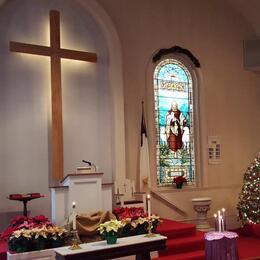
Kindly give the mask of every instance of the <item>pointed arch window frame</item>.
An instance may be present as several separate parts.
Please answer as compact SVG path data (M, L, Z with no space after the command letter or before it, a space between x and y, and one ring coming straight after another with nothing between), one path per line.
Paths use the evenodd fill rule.
M188 51L182 52L183 48L177 48L178 51L173 47L169 49L162 49L155 54L153 58L153 67L152 74L153 82L152 80L153 92L154 114L156 117L155 100L155 93L154 74L158 64L165 60L170 59L176 60L182 64L189 72L192 80L193 90L192 96L193 100L193 108L194 114L193 118L194 144L194 161L196 162L194 168L193 178L189 185L189 186L196 187L202 186L202 170L201 172L202 164L202 157L200 153L201 142L200 133L200 126L199 95L199 78L197 70L200 66L199 61ZM160 182L158 180L158 163L156 158L156 179L157 187L169 186L169 184L164 185L160 185ZM156 142L155 144L156 148L155 155L157 159L158 153L158 128L155 130ZM156 129L156 122L155 116L153 123ZM187 56L187 52L191 54ZM193 57L191 60L191 56Z

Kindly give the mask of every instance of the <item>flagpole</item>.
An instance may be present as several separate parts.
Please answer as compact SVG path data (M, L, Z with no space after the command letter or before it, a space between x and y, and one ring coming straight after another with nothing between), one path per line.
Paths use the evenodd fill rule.
M142 105L141 125L140 133L141 137L140 150L140 181L139 179L140 187L140 191L147 191L150 185L149 186L150 180L150 173L149 154L148 144L147 133L145 117L144 106L144 101L143 98L141 103Z

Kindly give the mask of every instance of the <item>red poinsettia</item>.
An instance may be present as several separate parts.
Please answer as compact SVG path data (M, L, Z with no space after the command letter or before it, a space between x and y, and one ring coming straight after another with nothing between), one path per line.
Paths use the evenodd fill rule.
M118 220L125 220L123 219L130 218L131 220L138 219L140 217L145 218L143 217L147 217L147 213L145 213L143 208L141 207L129 207L131 208L125 207L121 207L119 208L115 208L113 212L115 216L116 216Z
M178 176L173 179L173 183L180 184L188 181L187 180L184 176Z
M39 228L43 226L49 227L53 226L49 219L42 215L40 215L38 216L32 217L18 216L12 219L11 222L10 226L2 233L0 239L8 240L11 234L15 231L23 228L26 229L32 229L37 227Z

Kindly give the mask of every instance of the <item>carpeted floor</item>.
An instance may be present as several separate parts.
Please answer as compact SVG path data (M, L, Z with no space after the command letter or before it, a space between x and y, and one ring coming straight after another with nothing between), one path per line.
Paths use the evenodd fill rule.
M4 241L0 241L0 260L6 260L7 245L8 244Z
M159 252L159 257L155 260L201 260L205 259L204 244L204 233L197 231L195 225L191 224L187 224L169 220L165 220L158 229L159 233L168 237L167 244L167 250L165 251ZM246 232L241 232L241 230L237 230L239 234L238 242L238 246L239 256L241 260L253 260L260 259L260 238L255 235L256 234L255 230L251 235L251 229L247 229Z

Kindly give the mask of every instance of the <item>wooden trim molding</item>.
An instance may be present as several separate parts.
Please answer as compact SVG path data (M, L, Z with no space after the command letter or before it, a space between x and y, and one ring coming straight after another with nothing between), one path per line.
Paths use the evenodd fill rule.
M69 177L73 177L88 176L101 176L105 173L83 173L85 174L81 173L80 174L78 173L70 173L72 174L67 174L63 179L62 181L61 179L61 183L62 183Z
M50 186L49 189L67 189L70 187L68 186Z

